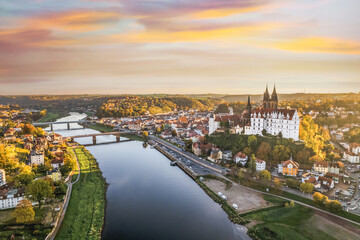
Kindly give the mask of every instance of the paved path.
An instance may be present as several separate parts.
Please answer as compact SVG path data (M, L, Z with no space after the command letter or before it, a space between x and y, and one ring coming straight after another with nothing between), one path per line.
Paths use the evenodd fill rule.
M69 202L71 196L72 188L73 184L77 183L79 181L80 177L81 171L77 156L73 147L74 154L75 154L78 171L77 179L73 182L72 183L72 178L73 174L72 173L71 177L67 183L68 187L67 192L65 196L64 204L60 216L55 224L55 226L53 229L46 238L46 240L51 240L55 239L56 235L58 232L61 226L63 220L65 216L66 212Z

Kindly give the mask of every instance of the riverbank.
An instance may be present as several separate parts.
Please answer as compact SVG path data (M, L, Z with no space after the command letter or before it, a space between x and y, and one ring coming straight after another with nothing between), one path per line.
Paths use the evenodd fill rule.
M69 113L67 112L60 111L54 112L48 111L45 116L36 121L37 122L54 122L59 119L65 117L69 116Z
M72 193L65 217L58 233L55 239L101 239L101 232L104 224L106 200L106 191L107 185L105 180L103 177L95 158L83 147L79 147L74 149L79 162L81 173L79 181L73 185ZM73 179L77 179L77 175L75 172Z

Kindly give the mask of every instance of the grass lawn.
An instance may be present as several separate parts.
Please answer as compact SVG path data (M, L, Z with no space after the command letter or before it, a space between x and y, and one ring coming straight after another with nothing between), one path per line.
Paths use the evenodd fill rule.
M330 223L325 227L320 224L321 219L315 215L313 210L297 204L292 208L285 208L284 205L285 201L275 197L264 195L264 199L277 205L272 207L240 215L244 218L251 221L255 221L260 223L249 229L249 235L253 237L253 239L290 239L294 240L311 239L324 239L328 240L337 239L334 234L330 234L328 230L333 228L336 233L342 231L338 226ZM348 239L352 239L353 235L345 232L341 235L348 234Z
M96 124L91 124L87 126L86 127L99 131L104 133L105 132L113 132L113 127L102 124L94 123Z
M75 149L75 152L79 161L81 171L80 180L75 184L73 186L72 192L70 200L63 223L55 239L100 239L102 227L104 222L105 204L106 183L96 161L86 149L80 147ZM78 178L75 174L73 178L74 179Z
M38 120L36 121L39 122L50 122L55 121L60 118L63 117L64 117L68 114L61 112L62 113L56 112L47 112L45 116Z

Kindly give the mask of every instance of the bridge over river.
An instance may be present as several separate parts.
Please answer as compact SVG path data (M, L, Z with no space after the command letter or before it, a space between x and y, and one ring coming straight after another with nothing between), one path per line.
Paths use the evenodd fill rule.
M118 132L114 132L98 133L88 134L78 135L68 136L68 138L70 138L72 142L77 138L81 138L92 137L93 143L93 145L96 145L96 137L99 136L105 136L112 135L116 137L116 142L120 142L120 136L123 132L116 131ZM129 140L125 140L123 141L127 141Z
M67 129L70 130L70 125L71 123L75 123L79 124L86 123L86 120L84 119L80 119L82 120L70 121L66 121L50 122L37 122L31 123L35 126L45 126L50 125L50 128L52 132L53 130L53 125L67 124L65 125L67 125ZM85 126L82 127L85 128Z

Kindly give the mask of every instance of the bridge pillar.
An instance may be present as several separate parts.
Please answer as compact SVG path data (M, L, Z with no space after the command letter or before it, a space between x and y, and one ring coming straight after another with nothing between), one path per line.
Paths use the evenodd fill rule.
M53 124L50 124L51 131L53 131Z
M94 136L96 135L92 136L93 140L93 144L96 145L96 136Z
M70 130L70 123L67 123L67 129Z
M116 142L120 142L120 134L119 134L117 135L116 136Z

